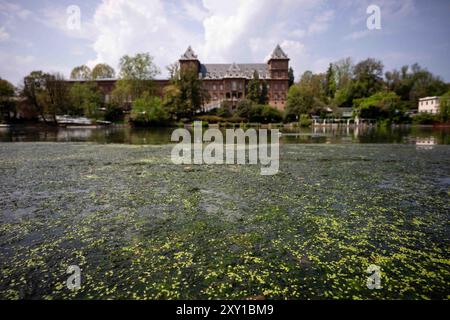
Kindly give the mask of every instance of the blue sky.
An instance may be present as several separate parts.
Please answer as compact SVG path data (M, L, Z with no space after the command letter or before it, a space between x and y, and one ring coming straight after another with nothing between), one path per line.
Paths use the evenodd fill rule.
M160 77L167 76L165 66L177 60L189 44L196 51L201 61L207 63L240 62L264 62L278 42L290 58L296 77L308 69L317 72L325 71L329 63L350 56L355 62L368 57L380 58L384 63L385 71L417 62L450 83L450 18L450 0L438 0L341 0L337 1L311 0L105 0L20 1L0 0L0 76L17 85L31 70L43 70L49 72L62 72L67 77L73 67L82 64L94 65L99 62L105 62L116 68L121 55L139 52L150 52L162 72ZM369 30L366 25L367 14L365 9L372 4L378 5L381 10L381 30ZM67 25L68 16L67 7L71 5L79 6L81 12L80 29L69 29Z

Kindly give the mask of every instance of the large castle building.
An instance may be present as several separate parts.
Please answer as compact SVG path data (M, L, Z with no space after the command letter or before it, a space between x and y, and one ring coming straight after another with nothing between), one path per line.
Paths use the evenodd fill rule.
M206 64L201 62L190 46L179 60L181 73L185 68L193 68L198 71L198 76L203 82L204 87L208 92L210 96L210 100L208 104L204 106L206 110L217 107L223 101L230 101L232 106L235 106L238 101L245 98L248 92L248 84L253 78L255 70L258 74L259 78L267 83L269 104L281 110L284 109L288 88L288 79L289 59L279 45L276 46L267 63L256 63Z
M202 80L204 88L208 91L211 100L202 107L206 111L219 107L223 101L229 101L233 109L236 106L238 101L245 98L248 93L248 84L253 78L255 70L258 74L259 78L267 84L269 104L278 109L283 110L285 105L288 88L288 80L289 58L278 44L270 56L267 63L242 63L220 64L206 64L201 62L190 46L183 55L179 58L180 70L182 72L188 68L193 68L197 71L198 77ZM109 101L117 79L99 79L94 80L97 84L104 97L106 103ZM164 88L170 84L170 80L166 79L158 79L154 80L157 94L163 96ZM87 80L68 80L71 82L84 82Z

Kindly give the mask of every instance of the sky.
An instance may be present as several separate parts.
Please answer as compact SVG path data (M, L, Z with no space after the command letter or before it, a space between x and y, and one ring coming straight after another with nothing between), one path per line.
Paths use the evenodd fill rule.
M416 62L450 83L450 0L333 0L94 0L34 0L24 1L0 0L0 76L16 85L33 70L62 73L68 78L72 67L85 64L91 67L100 62L109 64L117 70L120 57L126 54L130 55L140 52L150 52L161 71L159 78L167 77L166 66L178 60L190 44L202 63L263 63L278 43L289 57L297 80L304 71L324 72L330 63L350 56L355 63L369 57L382 60L386 71ZM380 7L381 29L368 29L367 20L373 13L366 10L371 4ZM79 9L79 21L73 10L74 6Z

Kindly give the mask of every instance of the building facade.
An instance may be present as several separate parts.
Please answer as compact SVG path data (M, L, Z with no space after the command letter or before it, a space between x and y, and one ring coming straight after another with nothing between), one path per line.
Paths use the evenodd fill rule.
M259 78L267 84L269 104L283 111L285 106L289 84L288 76L289 64L289 58L283 51L279 45L276 46L267 63L256 63L206 64L202 64L190 46L179 60L181 73L188 68L193 68L197 71L199 79L202 80L204 88L208 91L210 98L209 103L204 106L205 110L216 108L224 101L229 101L234 108L238 101L246 98L248 91L248 84L253 78L255 70L258 74Z
M248 86L249 82L253 77L255 70L258 74L260 79L267 83L269 104L283 111L286 101L289 81L288 79L289 59L278 44L266 63L249 63L243 64L239 63L223 64L202 64L190 46L179 60L180 68L181 72L188 68L194 68L197 72L199 79L201 79L204 87L208 92L211 100L202 108L206 111L219 107L223 101L227 101L231 102L231 106L235 107L238 101L245 98L248 92ZM95 81L104 97L105 102L109 102L113 90L117 79L99 79ZM156 93L162 97L164 93L164 88L170 84L169 79L154 79ZM86 82L82 80L69 80L69 82Z
M440 103L439 97L435 96L431 97L428 97L420 98L418 104L418 112L421 113L428 113L435 114L439 113L439 109Z

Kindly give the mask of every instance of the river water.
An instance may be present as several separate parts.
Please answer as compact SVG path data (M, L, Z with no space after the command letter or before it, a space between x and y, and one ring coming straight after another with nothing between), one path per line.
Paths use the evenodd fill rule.
M391 143L414 144L425 146L430 146L440 144L450 144L450 128L403 126L405 127L361 127L357 128L345 127L321 127L294 129L280 129L281 135L280 142L289 144L294 143L334 143L338 144L345 143ZM149 145L170 143L171 134L176 128L149 128L111 127L89 128L78 127L68 128L48 128L25 126L15 126L7 128L0 128L0 142L82 142L107 143Z

